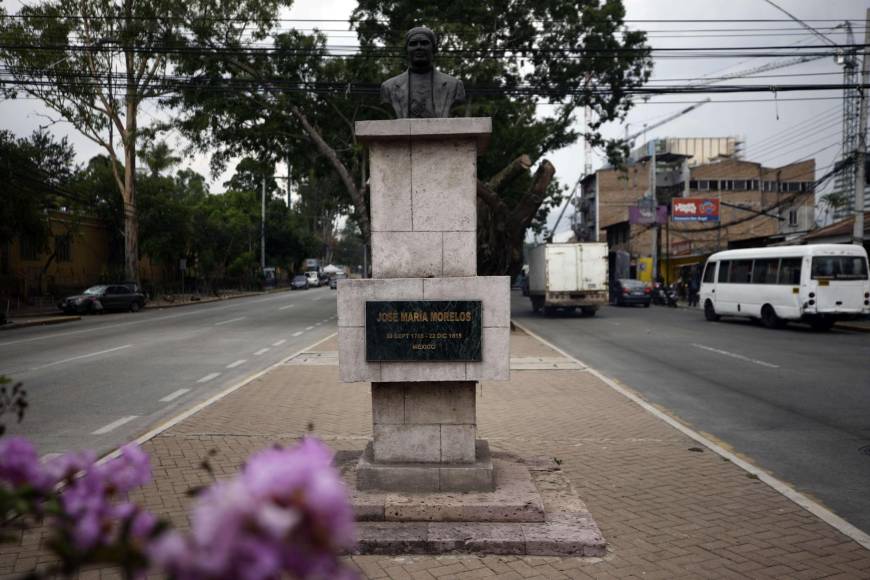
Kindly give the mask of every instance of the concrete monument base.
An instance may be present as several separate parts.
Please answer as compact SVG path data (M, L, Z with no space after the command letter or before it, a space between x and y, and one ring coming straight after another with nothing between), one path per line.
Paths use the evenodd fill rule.
M467 463L392 462L374 461L374 445L370 442L358 462L355 479L357 490L399 491L406 492L454 492L493 491L495 487L493 463L490 456L488 444L484 441L477 440L474 461Z
M444 554L459 553L599 557L606 555L606 543L596 523L564 473L550 460L523 460L502 453L492 459L496 486L492 492L455 493L443 492L424 493L376 491L362 491L358 485L360 476L364 477L366 462L352 453L345 453L335 459L352 494L351 499L358 524L359 554Z

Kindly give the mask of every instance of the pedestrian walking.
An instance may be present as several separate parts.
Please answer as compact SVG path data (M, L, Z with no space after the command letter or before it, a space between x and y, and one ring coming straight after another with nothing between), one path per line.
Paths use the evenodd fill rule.
M692 271L694 272L691 274L688 286L688 299L689 307L694 307L698 306L699 298L700 282L699 277L696 271Z

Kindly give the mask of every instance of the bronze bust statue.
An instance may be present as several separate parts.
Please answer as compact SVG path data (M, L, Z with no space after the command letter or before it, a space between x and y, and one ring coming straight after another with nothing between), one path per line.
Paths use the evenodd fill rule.
M408 55L409 68L401 74L391 78L382 83L380 93L382 102L391 104L395 112L397 118L422 118L449 117L452 106L465 100L465 91L461 81L437 70L433 67L434 56L437 50L437 37L431 29L422 26L413 28L406 33L405 47Z

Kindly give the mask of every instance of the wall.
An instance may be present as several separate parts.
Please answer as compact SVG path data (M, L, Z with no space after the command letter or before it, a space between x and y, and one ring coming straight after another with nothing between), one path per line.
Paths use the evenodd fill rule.
M769 185L808 182L815 178L815 162L811 160L776 168L766 168L757 163L731 159L691 168L689 197L716 197L727 204L755 211L771 208L771 216L760 216L742 209L723 205L720 211L721 228L714 223L673 223L661 227L659 244L663 258L667 253L668 243L682 255L705 255L739 241L805 232L813 227L814 195L812 191L778 191L789 187ZM627 221L629 207L635 206L647 189L649 178L649 166L645 163L637 163L621 171L609 169L597 171L599 206L600 240L607 240L607 227ZM630 225L628 240L621 239L611 249L627 250L635 258L652 255L654 229L646 225ZM751 181L752 190L732 191L719 189L720 181ZM699 181L716 181L717 190L699 190ZM789 210L794 210L797 223L789 226ZM786 221L777 220L777 213ZM769 183L765 192L764 182Z
M110 264L112 235L107 224L97 218L86 216L76 216L60 212L52 212L49 216L51 233L44 248L39 251L34 259L22 255L22 239L15 239L5 247L3 265L4 271L0 272L0 295L12 296L59 295L85 288L109 277L116 271L123 271L123 264ZM143 280L158 281L163 278L163 269L143 255L140 259L140 275ZM56 249L56 236L71 235L68 260L61 256L55 256L46 268L46 264Z

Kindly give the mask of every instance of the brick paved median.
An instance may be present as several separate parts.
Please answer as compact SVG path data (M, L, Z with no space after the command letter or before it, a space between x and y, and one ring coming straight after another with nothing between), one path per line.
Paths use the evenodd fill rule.
M425 578L870 578L870 552L740 469L659 420L584 370L513 371L510 383L483 383L477 388L480 435L489 440L493 450L558 460L596 520L608 542L608 556L596 559L490 556L358 556L349 559L365 578ZM337 450L361 450L371 434L370 398L368 386L339 384L336 365L283 365L151 440L145 447L152 456L155 481L137 496L151 509L186 527L187 489L210 482L208 475L197 466L212 448L218 451L211 461L219 477L231 475L250 453L273 443L289 443L310 429ZM0 574L8 574L40 559L35 532L16 546L0 547ZM561 356L530 336L514 331L511 348L513 357ZM334 339L318 346L317 351L337 351ZM94 571L102 577L111 577L112 571Z

